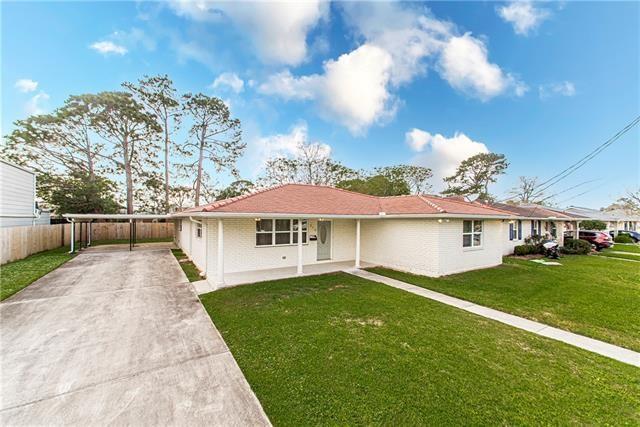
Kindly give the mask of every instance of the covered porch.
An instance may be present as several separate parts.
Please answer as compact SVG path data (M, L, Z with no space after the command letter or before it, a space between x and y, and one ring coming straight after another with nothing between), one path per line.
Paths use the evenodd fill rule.
M327 262L326 263L303 265L303 273L299 273L297 267L287 267L229 273L224 274L224 282L213 284L206 280L197 281L192 283L198 295L220 289L240 285L272 280L277 280L296 277L316 275L355 269L355 259L349 261ZM365 262L360 262L360 268L372 267L375 265Z

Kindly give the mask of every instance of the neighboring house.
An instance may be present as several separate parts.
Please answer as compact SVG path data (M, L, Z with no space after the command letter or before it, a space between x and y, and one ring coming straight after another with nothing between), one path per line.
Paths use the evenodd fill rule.
M0 159L0 227L27 226L39 224L49 224L49 215L47 211L43 216L37 206L36 199L36 177L34 172L22 167L12 164Z
M621 230L634 231L640 231L640 215L628 212L624 210L620 209L604 211L582 207L572 206L565 210L569 215L574 214L582 216L589 219L604 221L607 225L606 231L616 233Z
M324 186L288 184L262 190L254 193L194 208L176 214L176 242L203 272L214 288L224 286L226 275L250 271L267 273L270 269L289 268L296 274L302 274L308 266L329 263L347 262L357 268L364 263L384 266L430 276L438 276L499 265L502 261L503 249L502 238L504 223L514 218L510 213L483 204L433 196L376 197Z
M508 255L513 254L515 246L524 244L526 239L534 235L546 238L556 238L561 246L564 242L564 231L576 228L576 218L558 210L543 206L534 204L516 205L501 203L492 203L493 207L510 213L516 217L506 222L503 229L502 240L503 255Z

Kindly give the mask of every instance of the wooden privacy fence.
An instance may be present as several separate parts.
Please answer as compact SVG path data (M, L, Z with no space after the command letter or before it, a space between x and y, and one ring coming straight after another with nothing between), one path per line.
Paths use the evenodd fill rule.
M21 259L35 253L60 247L64 245L70 245L70 230L71 224L43 225L15 227L0 227L0 264ZM92 223L92 241L103 240L129 239L129 222L113 222L109 223ZM155 223L138 221L136 228L136 236L137 240L152 238L171 238L174 234L174 222L161 222ZM81 227L76 223L75 228L75 237L76 241L80 239L79 232ZM86 225L83 225L83 237L86 232Z

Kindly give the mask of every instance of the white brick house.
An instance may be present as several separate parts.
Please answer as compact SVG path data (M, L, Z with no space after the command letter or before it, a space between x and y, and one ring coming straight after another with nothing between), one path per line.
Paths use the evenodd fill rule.
M208 282L215 288L238 283L243 273L252 272L251 278L271 278L276 270L290 276L312 273L318 266L342 268L347 266L379 265L430 276L438 276L500 265L503 253L503 241L501 237L505 223L514 218L512 214L483 204L433 196L376 197L323 186L288 184L176 213L176 242L206 276Z

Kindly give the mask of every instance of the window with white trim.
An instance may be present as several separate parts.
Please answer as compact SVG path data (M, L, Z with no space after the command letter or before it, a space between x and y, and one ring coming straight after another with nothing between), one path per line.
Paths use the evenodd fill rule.
M463 220L463 247L478 247L482 246L482 240L483 222L480 220Z
M202 224L198 223L196 227L196 236L199 238L203 237L202 236Z
M513 241L514 240L521 240L522 238L522 223L521 219L516 221L510 221L509 224L509 240Z
M256 246L277 246L297 244L298 240L298 219L261 219L256 221ZM307 244L308 224L307 220L302 220L302 243Z

